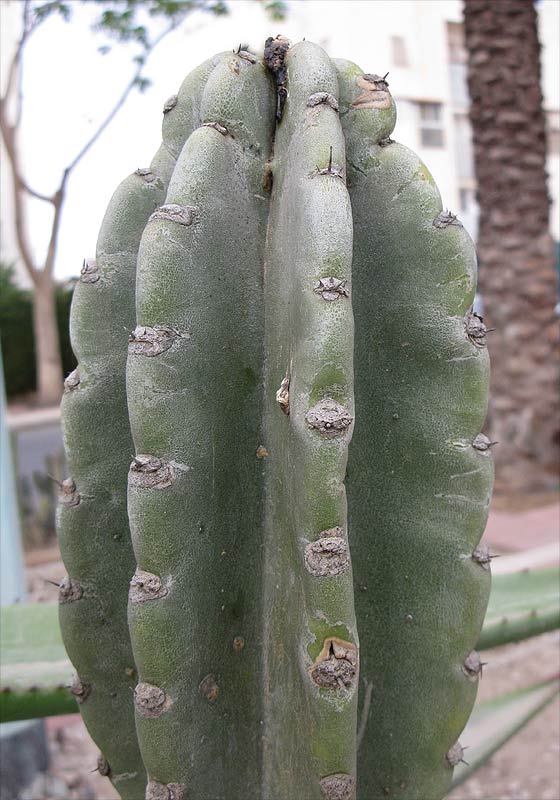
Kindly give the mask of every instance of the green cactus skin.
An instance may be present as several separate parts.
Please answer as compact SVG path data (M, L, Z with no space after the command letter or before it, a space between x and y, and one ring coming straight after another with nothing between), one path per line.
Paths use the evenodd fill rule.
M489 364L479 320L468 316L475 292L476 261L473 244L455 216L442 212L440 196L426 168L412 152L389 140L391 117L389 108L355 112L349 101L359 94L355 64L337 62L345 105L340 109L347 141L348 182L354 220L353 305L357 332L355 355L356 430L350 448L347 484L357 617L361 640L360 721L358 732L358 797L370 799L439 800L447 793L452 778L453 746L466 723L475 699L479 669L475 648L482 624L490 586L488 567L472 558L487 518L493 472L488 440L478 436L486 414Z
M132 698L136 675L127 624L127 591L135 563L129 533L126 504L126 480L133 446L128 421L125 385L125 367L127 352L127 330L133 330L135 318L134 291L137 253L142 232L151 213L163 200L178 143L199 123L200 95L205 82L218 60L212 59L194 70L182 85L176 105L164 113L163 142L149 169L142 169L125 179L112 197L99 233L96 262L86 261L74 295L71 316L71 343L80 365L66 380L62 406L63 436L71 477L62 484L57 524L60 548L69 577L61 584L59 618L65 646L78 675L76 690L83 719L110 766L109 777L123 798L133 800L143 797L146 779L136 737ZM85 686L85 696L78 696Z
M257 451L261 444L264 325L262 269L268 199L263 184L274 124L274 88L266 68L249 53L231 54L213 71L200 103L203 125L191 135L181 153L169 187L165 207L175 206L175 216L160 212L148 223L139 249L137 293L137 330L129 349L127 384L131 425L137 454L129 472L129 517L138 570L132 582L129 603L129 623L139 678L135 696L138 737L149 778L147 798L187 796L193 800L246 799L248 788L260 786L262 725L261 606L263 476Z
M265 264L266 344L266 430L267 510L265 549L265 706L264 799L269 800L354 798L355 794L355 738L358 670L357 635L353 601L352 575L347 542L346 497L343 483L353 422L353 322L351 302L352 219L345 179L345 148L338 112L336 71L323 49L307 42L295 45L286 56L288 98L277 130L272 168L273 180ZM320 427L326 401L334 410L340 429Z

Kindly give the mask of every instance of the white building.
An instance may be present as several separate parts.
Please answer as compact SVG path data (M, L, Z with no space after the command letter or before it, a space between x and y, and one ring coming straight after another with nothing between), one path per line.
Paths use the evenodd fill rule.
M324 46L333 57L347 57L369 72L386 73L399 110L395 138L420 153L440 188L444 205L457 214L475 237L477 215L470 134L461 0L289 0L289 15L284 23L272 23L261 6L247 0L230 0L231 15L215 19L196 13L182 28L167 39L150 61L149 73L154 83L148 93L131 98L119 116L81 164L71 182L61 230L57 275L62 278L77 274L82 257L92 253L99 224L114 185L129 172L146 163L159 144L161 102L175 92L182 76L212 53L231 48L244 41L259 50L268 36L282 32L294 41L306 38ZM35 33L28 52L24 152L27 175L39 191L51 192L70 152L77 152L87 130L85 119L100 120L110 107L107 95L123 86L130 71L130 54L118 51L106 60L96 54L99 42L89 31L89 23L97 5L75 6L71 38L62 21L53 18ZM551 227L556 241L560 239L559 199L560 167L560 70L557 32L560 28L560 3L556 0L541 0L537 3L542 46L543 90L549 125L549 157L550 193L552 198ZM16 260L8 170L3 168L0 236L3 260ZM39 255L47 239L50 208L34 208L32 220L34 244ZM8 12L18 14L19 2L3 0L1 7L4 36L14 35ZM45 117L64 115L64 142L60 141L60 125L45 124ZM50 89L59 105L55 108L44 103ZM39 149L30 144L39 132ZM63 100L72 97L70 110ZM4 65L7 45L2 48Z

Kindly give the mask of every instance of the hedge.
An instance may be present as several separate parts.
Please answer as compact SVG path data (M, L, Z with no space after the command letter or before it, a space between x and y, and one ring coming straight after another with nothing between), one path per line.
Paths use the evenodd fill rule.
M12 267L0 264L0 333L7 397L36 391L35 352L33 334L32 292L18 286L14 279L14 272ZM77 364L71 349L69 337L69 317L72 289L67 286L56 285L56 301L57 319L64 374L68 374Z

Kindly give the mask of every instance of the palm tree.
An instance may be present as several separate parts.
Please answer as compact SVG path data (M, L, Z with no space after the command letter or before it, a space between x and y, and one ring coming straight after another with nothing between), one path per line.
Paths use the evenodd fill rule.
M559 325L555 310L557 295L554 248L549 229L549 198L547 190L545 117L541 90L537 14L532 0L465 0L464 13L476 177L480 212L479 237L480 290L483 297L488 326L495 329L488 337L493 366L490 418L491 436L501 443L496 450L497 488L548 490L557 483L560 436L560 408L558 386Z

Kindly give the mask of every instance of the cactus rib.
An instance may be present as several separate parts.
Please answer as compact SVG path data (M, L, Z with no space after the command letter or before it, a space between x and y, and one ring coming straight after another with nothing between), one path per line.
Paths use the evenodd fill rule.
M348 132L348 180L354 223L353 297L356 326L356 413L360 421L350 447L347 482L357 615L361 641L364 731L358 759L359 797L375 800L394 794L403 800L442 797L450 786L455 759L447 758L467 720L476 696L477 681L464 666L478 639L489 593L490 573L471 557L486 524L492 478L491 452L472 447L487 414L488 360L486 349L469 338L468 321L475 288L476 263L473 244L455 216L443 213L439 194L427 169L413 153L388 139L394 118L387 103L369 106L360 102L360 69L348 62L338 62L344 130ZM374 91L388 96L385 80Z
M322 49L310 43L299 43L285 54L288 96L276 134L265 268L267 378L266 382L267 512L265 558L265 756L264 795L282 800L298 796L307 800L354 796L356 706L358 674L358 642L353 604L352 579L348 546L344 476L354 414L352 378L353 322L349 293L351 286L352 227L350 205L344 179L344 140L337 111L337 78L330 61ZM291 743L297 738L297 752Z
M136 737L132 700L136 672L127 625L127 591L134 564L126 507L126 478L132 445L125 392L126 331L134 328L135 313L134 294L136 259L141 235L150 214L162 203L173 163L168 144L198 125L196 98L215 64L212 59L195 70L182 86L181 101L164 117L163 142L149 168L139 169L120 184L109 203L98 239L96 261L87 261L73 299L71 315L71 342L79 363L76 371L66 379L62 407L64 445L72 478L65 481L61 489L57 527L61 551L70 579L61 587L59 613L64 643L81 680L93 688L79 708L88 729L110 766L109 777L124 799L136 800L145 790L145 773Z
M138 259L137 322L144 331L168 330L174 334L168 347L152 349L151 333L129 351L127 374L130 417L137 455L129 472L129 516L138 568L129 599L129 623L140 682L136 689L136 717L139 741L150 780L150 797L169 787L193 797L234 800L246 797L247 787L259 785L261 764L261 605L260 601L262 465L256 453L261 441L263 337L262 266L267 204L262 185L272 137L275 93L263 63L231 53L212 73L201 100L201 126L186 140L170 184L165 205L193 209L190 225L162 215L154 215L144 231Z

